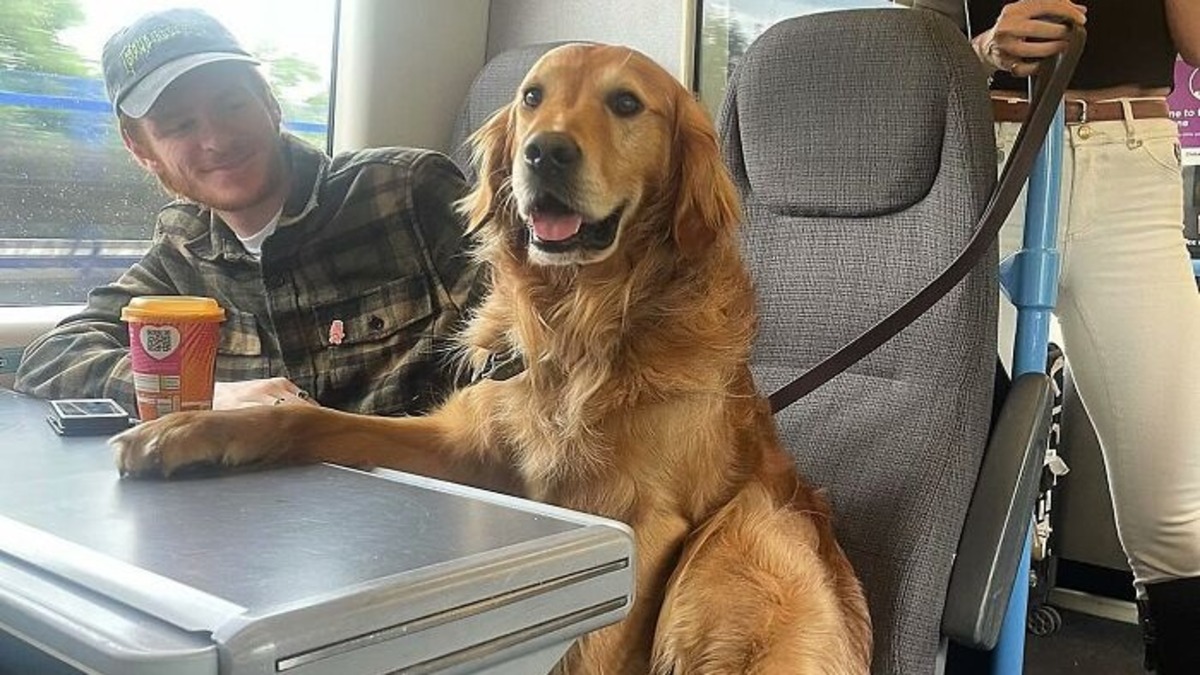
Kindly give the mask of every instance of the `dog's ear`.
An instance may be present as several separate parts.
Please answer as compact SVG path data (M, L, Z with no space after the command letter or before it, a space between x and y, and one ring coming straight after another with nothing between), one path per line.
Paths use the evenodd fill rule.
M673 237L685 257L695 259L721 235L731 234L737 226L740 212L738 194L722 162L715 131L704 108L682 87L677 99L673 150L674 176L676 195Z
M496 210L509 201L503 193L510 190L512 149L514 126L513 104L509 104L495 112L469 139L473 149L472 157L477 177L476 185L462 201L462 211L467 216L467 234L474 233L492 218Z

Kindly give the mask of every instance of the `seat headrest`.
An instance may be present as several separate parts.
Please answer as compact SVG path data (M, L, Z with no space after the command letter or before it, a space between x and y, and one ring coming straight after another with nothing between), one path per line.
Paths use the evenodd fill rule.
M781 215L812 217L867 217L897 212L918 203L929 192L938 174L947 115L952 113L953 87L964 77L960 52L942 48L952 41L966 42L950 22L928 11L884 8L831 12L798 17L772 26L752 44L737 66L722 110L725 150L740 182L756 202ZM936 49L917 51L919 31L930 34Z

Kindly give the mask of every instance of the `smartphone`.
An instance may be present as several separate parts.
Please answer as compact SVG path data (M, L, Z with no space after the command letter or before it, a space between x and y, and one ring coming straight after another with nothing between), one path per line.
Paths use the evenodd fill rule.
M56 433L65 436L88 435L110 435L132 427L133 421L128 412L112 399L102 398L98 399L59 399L50 401L51 414L47 416L47 421Z

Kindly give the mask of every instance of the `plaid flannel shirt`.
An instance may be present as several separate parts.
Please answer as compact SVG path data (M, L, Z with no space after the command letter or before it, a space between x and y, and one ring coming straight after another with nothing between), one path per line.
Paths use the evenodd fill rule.
M277 229L263 244L261 261L248 254L229 228L211 212L181 201L167 205L158 216L153 242L143 259L112 284L91 291L85 311L70 317L27 347L17 376L16 389L44 398L109 397L135 411L127 326L119 319L122 308L135 296L183 294L214 297L225 310L216 368L217 381L235 381L280 376L289 378L327 407L368 414L408 414L428 409L452 387L454 369L447 358L449 338L478 294L480 272L467 253L463 220L454 212L454 202L466 192L459 169L443 155L427 151L392 148L343 153L332 159L289 135L284 138L294 182ZM329 339L335 321L341 322L341 339Z

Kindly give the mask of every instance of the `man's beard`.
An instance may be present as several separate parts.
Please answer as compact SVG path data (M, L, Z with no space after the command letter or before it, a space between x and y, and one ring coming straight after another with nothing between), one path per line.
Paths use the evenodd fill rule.
M284 164L282 143L276 143L273 148L266 169L266 179L258 190L248 196L241 196L231 200L226 199L219 194L209 194L217 191L189 179L182 174L168 170L155 174L159 181L168 192L175 196L200 205L210 210L231 212L249 208L255 206L274 193L284 181Z

